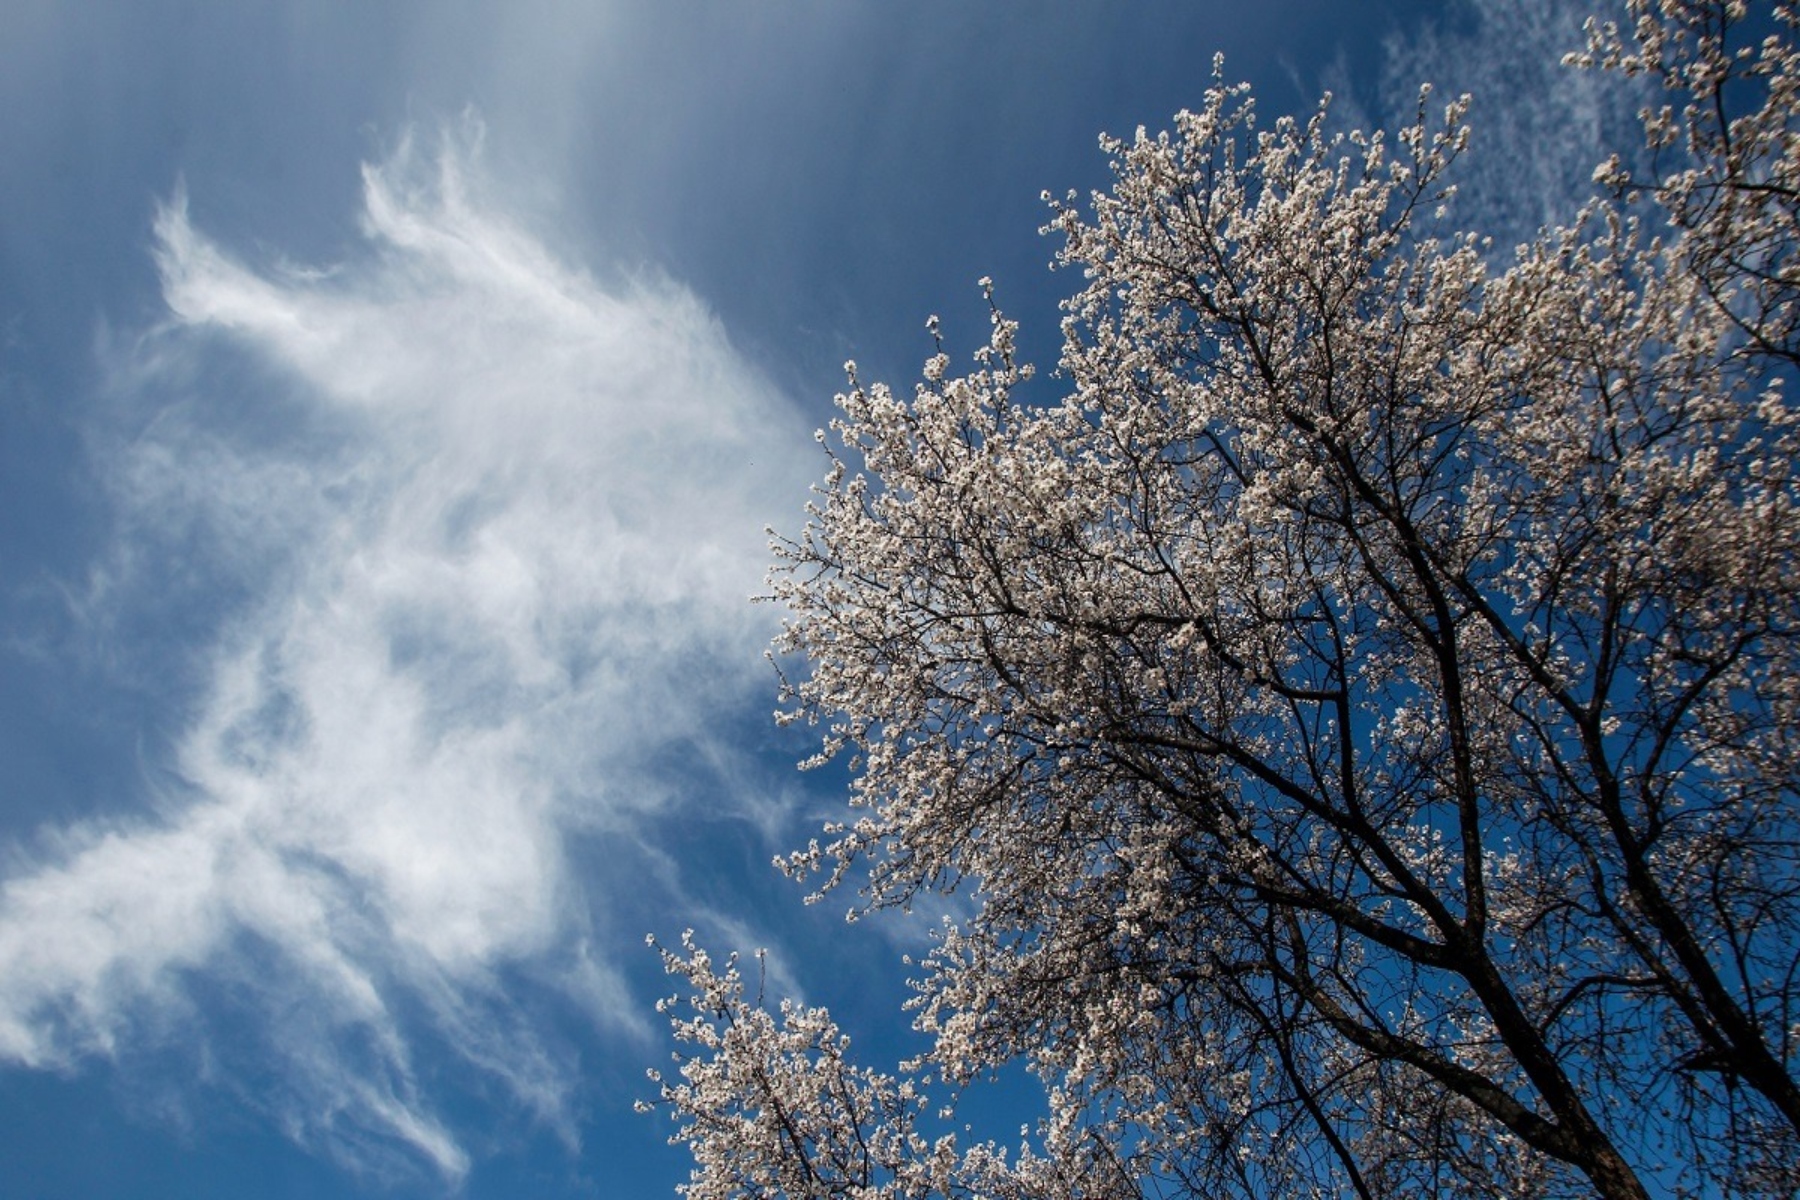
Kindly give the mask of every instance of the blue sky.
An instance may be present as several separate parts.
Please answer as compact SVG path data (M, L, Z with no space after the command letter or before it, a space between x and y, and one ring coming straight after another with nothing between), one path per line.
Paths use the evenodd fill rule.
M772 728L775 680L761 653L778 613L746 601L761 586L765 525L795 528L845 358L904 387L931 348L924 318L941 312L950 350L973 349L987 329L976 278L991 275L1033 358L1052 363L1057 297L1040 195L1102 184L1097 134L1158 126L1200 99L1216 51L1270 114L1307 109L1329 85L1347 122L1408 113L1421 80L1476 92L1476 148L1460 213L1507 245L1581 196L1598 144L1628 130L1628 101L1550 64L1577 39L1581 6L1548 0L1026 5L627 2L245 3L9 0L0 53L0 698L0 1194L11 1196L668 1196L687 1170L660 1121L630 1111L669 1049L651 1005L665 986L642 939L695 927L712 947L770 947L771 988L829 1003L875 1058L904 1041L899 958L919 932L903 921L844 927L841 902L810 909L767 865L840 803L842 774L796 775L804 734Z

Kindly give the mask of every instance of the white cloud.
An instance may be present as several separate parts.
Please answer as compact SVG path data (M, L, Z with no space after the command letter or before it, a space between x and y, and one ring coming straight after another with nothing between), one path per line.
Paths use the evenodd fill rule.
M1420 84L1433 84L1432 111L1457 94L1471 94L1471 145L1457 169L1458 194L1451 218L1457 226L1491 235L1501 264L1510 263L1514 246L1533 237L1540 227L1568 224L1593 193L1593 168L1615 150L1631 155L1643 142L1636 111L1653 98L1644 80L1563 65L1563 55L1584 47L1583 21L1596 11L1603 17L1624 17L1614 0L1575 6L1560 0L1453 0L1413 34L1387 39L1373 95L1357 96L1344 62L1327 73L1327 84L1343 99L1334 106L1343 124L1393 128L1414 120Z
M0 1059L46 1068L124 1052L146 1026L202 1006L209 985L248 1009L284 1080L280 1095L256 1097L299 1137L355 1159L371 1140L397 1142L455 1178L468 1156L420 1083L409 1014L551 1125L567 1129L570 1080L501 994L501 973L535 967L624 1033L640 1028L617 971L587 941L613 890L642 887L647 864L620 863L618 878L574 878L566 840L585 831L628 830L690 783L665 764L707 759L710 725L769 692L760 653L770 614L745 603L761 582L764 523L791 520L810 461L794 414L735 353L704 307L679 287L650 279L609 286L563 264L499 210L479 169L478 138L462 135L430 155L409 144L365 173L364 247L332 270L248 266L195 229L180 195L156 219L156 256L172 321L145 337L121 370L131 395L181 393L110 462L125 532L103 571L104 610L197 610L214 631L199 668L202 700L174 747L171 785L153 799L157 813L52 831L48 850L17 859L0 888Z

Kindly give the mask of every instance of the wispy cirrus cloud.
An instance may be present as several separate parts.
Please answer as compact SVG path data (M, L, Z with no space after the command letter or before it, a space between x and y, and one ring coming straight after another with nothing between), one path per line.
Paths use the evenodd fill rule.
M197 230L180 195L158 213L154 249L171 317L117 363L121 392L162 405L137 436L103 453L121 515L119 546L97 571L90 620L155 635L155 614L181 613L207 631L201 644L166 651L196 682L163 783L132 813L45 832L40 846L15 853L0 885L0 1061L50 1068L126 1052L159 1023L197 1020L221 1002L249 1020L251 1053L274 1062L278 1089L240 1087L301 1139L356 1162L395 1144L453 1179L468 1169L468 1152L422 1082L414 1037L422 1031L553 1127L568 1131L571 1078L506 994L521 972L555 987L621 1033L639 1028L618 969L585 948L612 895L642 888L649 863L618 863L616 878L572 872L569 838L635 828L701 778L678 765L725 753L708 729L768 690L759 655L769 615L745 603L761 582L764 524L793 512L808 465L796 415L734 351L703 305L677 285L651 279L605 284L561 262L494 203L479 165L478 135L466 129L429 153L410 142L365 172L364 245L329 270L251 266Z
M1589 17L1624 19L1623 7L1612 0L1570 5L1562 0L1449 0L1430 23L1386 40L1373 88L1359 95L1346 62L1326 71L1326 84L1343 98L1335 107L1343 124L1393 129L1415 118L1420 84L1434 86L1428 109L1435 112L1452 96L1470 94L1471 145L1455 171L1458 193L1451 217L1455 225L1491 236L1500 261L1509 261L1515 245L1530 240L1540 228L1570 223L1595 192L1591 177L1597 164L1613 152L1643 145L1637 111L1654 98L1646 80L1564 65L1563 56L1585 47L1584 21Z

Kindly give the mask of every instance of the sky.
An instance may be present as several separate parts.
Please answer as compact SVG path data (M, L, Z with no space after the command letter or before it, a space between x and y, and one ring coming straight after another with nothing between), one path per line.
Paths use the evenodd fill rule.
M981 276L1023 326L1025 356L1055 365L1057 300L1076 285L1051 271L1042 195L1105 185L1098 135L1160 128L1201 99L1216 52L1268 115L1308 112L1327 88L1342 123L1380 125L1411 114L1421 81L1477 97L1458 220L1494 234L1497 254L1577 205L1602 147L1630 137L1631 98L1555 62L1578 42L1583 5L1552 0L1217 0L1132 4L407 0L355 3L7 0L0 49L0 675L0 1195L27 1197L663 1197L687 1174L664 1119L632 1112L672 1049L653 1004L668 988L645 936L768 952L769 990L828 1004L874 1060L907 1044L901 956L922 937L917 921L844 923L844 899L812 907L769 863L842 809L843 771L795 772L809 735L773 725L778 677L762 653L781 614L760 603L768 528L797 530L846 358L904 391L933 347L924 321L941 313L947 350L965 356L987 337Z

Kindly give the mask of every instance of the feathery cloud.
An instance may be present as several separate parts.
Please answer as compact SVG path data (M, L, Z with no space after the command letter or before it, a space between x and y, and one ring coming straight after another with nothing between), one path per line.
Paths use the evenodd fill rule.
M120 370L129 394L171 396L142 434L110 455L123 532L100 573L98 612L182 609L209 630L193 670L200 698L173 749L170 777L136 813L48 832L39 850L15 858L0 886L0 1060L48 1068L126 1052L160 1022L202 1020L221 995L251 1022L257 1054L275 1056L282 1089L255 1098L299 1138L356 1161L391 1143L456 1178L468 1155L421 1080L414 1040L423 1029L552 1126L568 1131L571 1081L502 990L507 972L536 971L626 1034L639 1026L618 971L582 949L616 889L641 888L647 864L619 863L616 878L574 877L567 845L584 833L631 831L698 782L669 764L748 700L767 702L760 655L770 615L745 603L761 582L764 523L790 513L806 473L796 415L733 350L705 307L677 285L649 279L608 286L562 263L495 205L467 132L428 154L409 142L365 173L364 246L331 270L249 266L195 228L180 195L158 213L155 254L172 320L143 337Z

